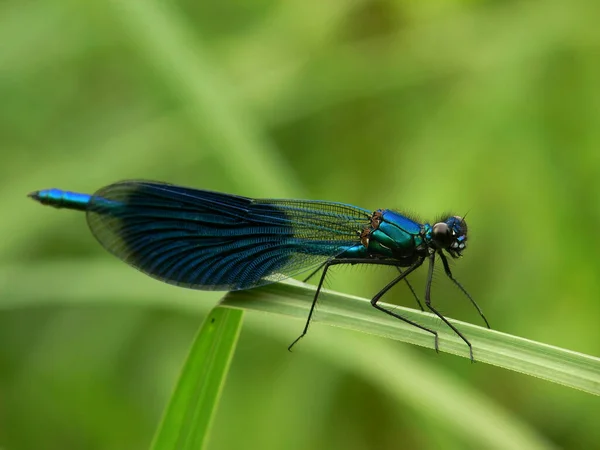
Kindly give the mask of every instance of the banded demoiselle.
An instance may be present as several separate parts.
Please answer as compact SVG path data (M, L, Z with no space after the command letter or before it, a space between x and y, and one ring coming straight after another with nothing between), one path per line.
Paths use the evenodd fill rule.
M28 195L40 203L54 207L85 211L88 224L93 234L104 248L133 267L160 281L188 288L206 290L237 290L248 289L275 282L314 269L311 276L323 269L303 332L289 347L306 335L327 271L336 264L364 264L396 267L401 272L372 298L371 305L378 310L434 335L436 352L438 348L438 333L378 304L381 297L400 281L405 280L423 311L422 305L406 277L428 260L429 264L425 293L425 305L460 337L468 346L473 361L472 344L432 305L430 292L436 256L441 260L446 275L467 296L489 328L488 322L476 302L452 275L446 254L453 258L461 257L467 242L467 224L463 218L449 214L432 224L423 223L391 209L371 211L347 204L323 201L274 199L256 199L152 181L131 180L111 184L91 195L55 189L39 190Z

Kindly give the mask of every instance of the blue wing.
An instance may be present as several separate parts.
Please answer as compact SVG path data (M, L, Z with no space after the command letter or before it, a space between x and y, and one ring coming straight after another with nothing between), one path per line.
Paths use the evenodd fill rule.
M370 212L350 205L330 202L299 200L255 199L149 181L123 181L102 188L92 196L87 208L87 219L91 230L100 243L110 252L145 273L164 282L190 288L209 290L233 290L250 288L274 282L300 273L323 263L350 248L360 246L359 234L370 221Z

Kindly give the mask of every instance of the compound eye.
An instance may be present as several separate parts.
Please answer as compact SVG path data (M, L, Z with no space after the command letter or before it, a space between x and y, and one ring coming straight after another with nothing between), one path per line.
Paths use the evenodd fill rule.
M451 245L452 241L451 231L449 226L443 222L439 222L434 225L432 231L432 238L437 245L441 248L447 248Z

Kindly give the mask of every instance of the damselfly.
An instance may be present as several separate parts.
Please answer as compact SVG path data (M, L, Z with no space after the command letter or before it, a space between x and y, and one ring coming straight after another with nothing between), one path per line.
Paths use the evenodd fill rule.
M90 229L99 242L111 253L149 276L173 285L202 290L235 290L248 289L282 280L312 269L322 272L303 331L289 348L306 334L327 272L333 265L350 264L364 264L396 267L401 272L372 298L371 305L378 310L434 335L436 351L438 347L438 333L378 304L381 297L400 281L405 280L423 311L422 305L406 277L428 260L429 264L424 303L469 346L471 361L473 357L471 342L431 304L431 285L436 257L440 259L446 274L474 305L489 328L488 322L477 304L452 274L447 257L459 258L467 246L467 225L462 217L447 215L434 223L423 223L392 210L382 209L373 212L347 204L322 201L275 199L256 199L204 190L193 189L159 182L134 180L118 182L103 188L91 195L55 189L32 192L29 196L43 204L56 207L85 211Z

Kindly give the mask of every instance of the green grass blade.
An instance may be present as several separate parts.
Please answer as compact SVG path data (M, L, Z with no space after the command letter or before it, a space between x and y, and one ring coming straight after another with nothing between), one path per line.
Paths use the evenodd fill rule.
M449 319L472 343L476 361L487 363L543 379L600 396L600 359L587 355L548 345L455 320ZM324 290L320 299L314 321L398 340L426 347L433 348L434 340L432 335L379 312L370 306L368 300L356 297ZM297 283L288 282L267 286L263 288L229 293L220 304L226 306L275 313L306 319L314 294L314 288ZM439 333L440 351L454 354L468 358L468 348L458 337L451 333L437 317L431 314L388 304L394 311Z
M243 317L243 311L229 308L215 307L205 320L194 342L166 411L152 445L152 450L191 449L196 450L204 448L207 442L213 416L216 409L237 341Z
M377 387L382 392L388 394L396 407L416 416L420 422L430 420L438 421L464 442L468 442L472 448L507 450L512 449L549 450L558 448L527 423L456 374L444 369L442 365L435 364L435 357L431 361L414 352L411 347L394 345L393 341L385 341L349 331L334 333L327 327L315 327L291 357L296 359L302 353L320 357L324 364L333 364ZM248 314L245 324L249 327L266 332L271 337L280 341L282 352L299 331L300 326L290 334L289 320L278 320L265 314Z
M532 427L494 402L473 385L465 382L435 363L430 363L420 355L415 355L410 347L396 345L393 341L385 342L369 339L359 333L332 333L329 327L314 327L309 334L299 345L297 353L288 354L286 347L297 335L304 323L306 302L312 299L310 292L299 311L301 319L292 324L289 320L266 314L252 314L245 316L245 326L257 333L279 341L279 351L289 355L293 360L307 352L321 358L323 366L330 370L332 366L372 383L377 389L387 393L398 408L409 408L419 418L432 417L476 448L545 450L555 448L543 439ZM210 306L224 293L178 289L159 282L141 282L144 276L133 270L124 270L120 264L101 259L86 261L85 265L78 261L70 261L21 265L0 266L0 309L9 310L72 306L76 305L83 309L103 304L108 308L123 305L154 309L159 308L187 314L208 314ZM282 311L282 302L294 302L293 295L287 293L287 286L283 285L272 291L279 298L265 297L266 301L272 301L267 310L274 313L281 312L294 317L293 311ZM325 302L320 302L316 317L318 322L327 310ZM64 282L64 273L78 273L68 284ZM240 297L239 301L250 308L254 303L252 299ZM370 307L361 302L359 306L361 310Z

